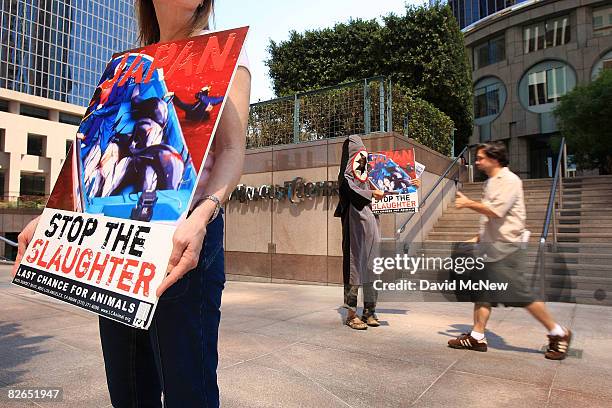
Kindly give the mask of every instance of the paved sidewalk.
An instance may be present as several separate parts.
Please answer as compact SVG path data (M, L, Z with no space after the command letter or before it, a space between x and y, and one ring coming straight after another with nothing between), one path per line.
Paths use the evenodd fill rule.
M229 282L223 296L219 378L223 407L471 407L612 407L612 308L564 304L550 304L554 314L575 331L575 355L562 362L547 361L540 350L546 341L542 328L523 310L511 308L494 310L488 335L490 348L487 354L448 349L445 345L448 338L469 329L472 305L443 303L384 303L378 306L383 326L358 332L342 325L344 310L340 308L342 289L335 287ZM87 407L109 407L96 318L89 314L9 284L8 267L0 265L0 391L6 393L6 386L60 386L64 388L63 404L42 403L10 404L0 400L0 406Z

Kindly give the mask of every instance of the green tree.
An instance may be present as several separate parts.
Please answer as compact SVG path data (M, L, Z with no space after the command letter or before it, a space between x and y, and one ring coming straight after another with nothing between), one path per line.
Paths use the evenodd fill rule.
M580 168L591 169L599 169L602 174L612 174L612 70L604 70L597 79L585 85L578 86L564 96L555 110L561 133L566 139L568 149L574 156L575 162Z
M410 88L413 96L426 100L451 118L456 129L457 147L466 144L472 131L472 85L469 64L463 41L463 36L449 7L439 3L431 7L421 6L407 6L405 15L400 16L391 14L383 18L383 25L374 20L354 20L329 28L298 33L292 30L289 40L278 43L271 41L269 46L270 58L267 62L276 94L282 96L358 79L381 75L389 76L392 80L403 88Z
M451 135L453 127L453 122L447 115L436 108L430 103L418 97L414 96L412 90L396 86L393 90L393 130L399 133L405 132L407 136L428 147L439 152L447 155L451 155L452 141ZM408 124L404 123L404 118L408 118Z

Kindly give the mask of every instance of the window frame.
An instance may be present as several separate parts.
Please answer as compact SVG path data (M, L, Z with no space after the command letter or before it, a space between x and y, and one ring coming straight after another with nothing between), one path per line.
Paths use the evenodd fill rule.
M593 36L596 37L612 34L612 5L609 4L604 6L592 9L592 21ZM595 20L597 17L601 17L602 21L602 25L600 27L596 27Z
M499 114L501 109L500 97L500 87L498 83L494 84L486 85L474 89L474 119L480 119L485 118L491 116L495 116ZM484 102L485 114L478 117L478 111L476 102L478 97L483 97ZM492 99L491 93L495 93L495 103L497 109L495 112L491 112L491 106L490 102ZM477 92L484 89L484 92L479 94Z
M506 60L506 46L505 31L503 34L490 37L486 40L479 43L472 47L472 54L473 70L477 70L496 63ZM486 49L487 59L485 64L481 64L480 56L480 52L483 48ZM493 48L493 44L502 44L501 52L496 52L497 48ZM494 56L498 54L502 56L494 60Z
M47 136L33 133L28 133L27 136L26 154L29 155L39 157L46 157L47 151ZM35 154L39 152L37 151L35 152L31 151L31 141L37 140L36 139L40 140L41 145L40 150L40 154Z
M29 173L22 172L20 175L20 191L19 196L23 197L24 196L46 196L46 181L47 175L43 174ZM29 187L33 187L42 180L42 189L37 192L32 189L26 192L23 190L28 190L23 188L24 184L24 178L31 178L32 180Z
M546 49L569 44L572 40L572 27L570 14L564 14L542 20L523 26L523 53L528 54ZM567 21L566 27L559 28L555 25L553 30L549 27L555 23ZM530 35L533 29L535 35ZM542 33L538 32L542 29Z

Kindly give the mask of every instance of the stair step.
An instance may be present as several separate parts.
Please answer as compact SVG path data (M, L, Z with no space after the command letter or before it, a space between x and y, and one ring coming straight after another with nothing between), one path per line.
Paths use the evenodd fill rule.
M596 188L590 189L578 188L574 189L566 188L563 189L563 198L576 197L612 197L612 187L611 185L609 189Z
M564 275L562 274L587 276L612 278L612 271L608 265L575 264L559 262L552 262L556 259L549 259L548 256L545 265L546 273L556 275ZM527 265L531 268L536 266L535 257L533 260L528 262Z
M601 203L581 203L577 204L569 203L564 203L563 206L562 211L582 210L607 211L611 206L611 204Z
M466 208L460 209L455 208L453 204L446 209L443 213L456 214L471 214L480 215L472 210ZM529 206L526 208L527 212L527 217L537 215L539 214L544 215L546 214L546 205L542 205L544 206L538 207ZM573 212L579 211L576 209L569 210ZM561 211L566 211L565 209Z
M577 180L602 179L608 179L612 180L612 176L611 174L607 174L601 175L597 174L595 175L584 176L568 177L564 178L564 180Z
M599 209L588 208L584 208L572 209L564 208L559 210L559 214L561 217L566 216L597 216L610 217L612 214L612 212L608 211L603 212Z
M612 244L605 242L604 243L600 242L584 243L578 242L559 242L556 246L558 253L563 254L612 254ZM422 243L413 243L414 247L419 250L446 249L450 250L454 244L465 241L465 239L461 240L457 239L443 239L439 238L433 239L428 238ZM530 245L530 251L537 251L539 242L532 242ZM545 248L553 248L549 241ZM473 238L473 234L468 237Z
M479 227L477 223L465 224L461 224L453 223L445 226L444 224L438 223L431 232L455 232L459 233L461 232L477 234L479 231ZM537 233L538 235L542 232L543 228L541 223L537 225L533 225L527 224L526 228L530 231L532 235ZM569 231L563 231L566 232L571 232Z
M612 215L601 215L597 216L561 216L557 218L560 225L589 225L593 224L600 225L608 225L612 226Z
M570 238L574 237L581 238L598 238L607 239L608 241L612 240L612 231L607 232L587 232L571 233L559 232L557 235L558 238L562 238L565 237Z
M477 231L468 232L430 232L427 237L426 241L432 241L455 242L466 241L474 237L477 233ZM530 238L530 242L535 243L539 242L539 234L532 234Z
M583 254L587 253L591 254L595 253L600 254L608 254L612 253L612 244L606 243L610 241L605 242L590 242L586 243L582 242L558 242L556 246L559 253L570 253Z
M577 185L602 184L612 184L612 179L608 178L601 178L599 179L587 180L575 181L571 179L564 179L564 186L569 185L567 186Z
M548 286L554 289L560 289L565 288L573 290L584 290L588 291L603 290L611 294L612 294L612 278L577 276L568 276L546 275L546 281ZM529 280L534 279L534 274L527 273L525 277ZM539 279L536 274L535 279Z
M602 223L594 225L583 225L585 224L578 225L558 224L557 229L558 233L605 233L610 231L610 236L612 236L611 224L600 224Z
M590 290L582 290L578 289L568 290L548 288L546 291L548 302L560 302L608 306L612 306L612 297L608 292L603 299L596 294L596 291Z
M565 208L567 204L599 204L599 203L603 204L607 204L607 207L610 207L612 203L612 197L578 197L580 198L574 197L569 198L564 196L563 204L563 208Z

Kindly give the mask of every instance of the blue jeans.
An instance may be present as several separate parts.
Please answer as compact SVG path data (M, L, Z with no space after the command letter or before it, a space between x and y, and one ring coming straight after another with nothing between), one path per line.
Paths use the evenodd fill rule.
M219 393L216 374L218 359L217 349L221 299L225 281L223 245L223 218L219 216L207 226L207 233L197 267L168 289L161 297L149 331L136 329L103 317L98 318L108 386L112 403L115 408L140 407L162 407L160 394L164 393L164 407L219 407Z

